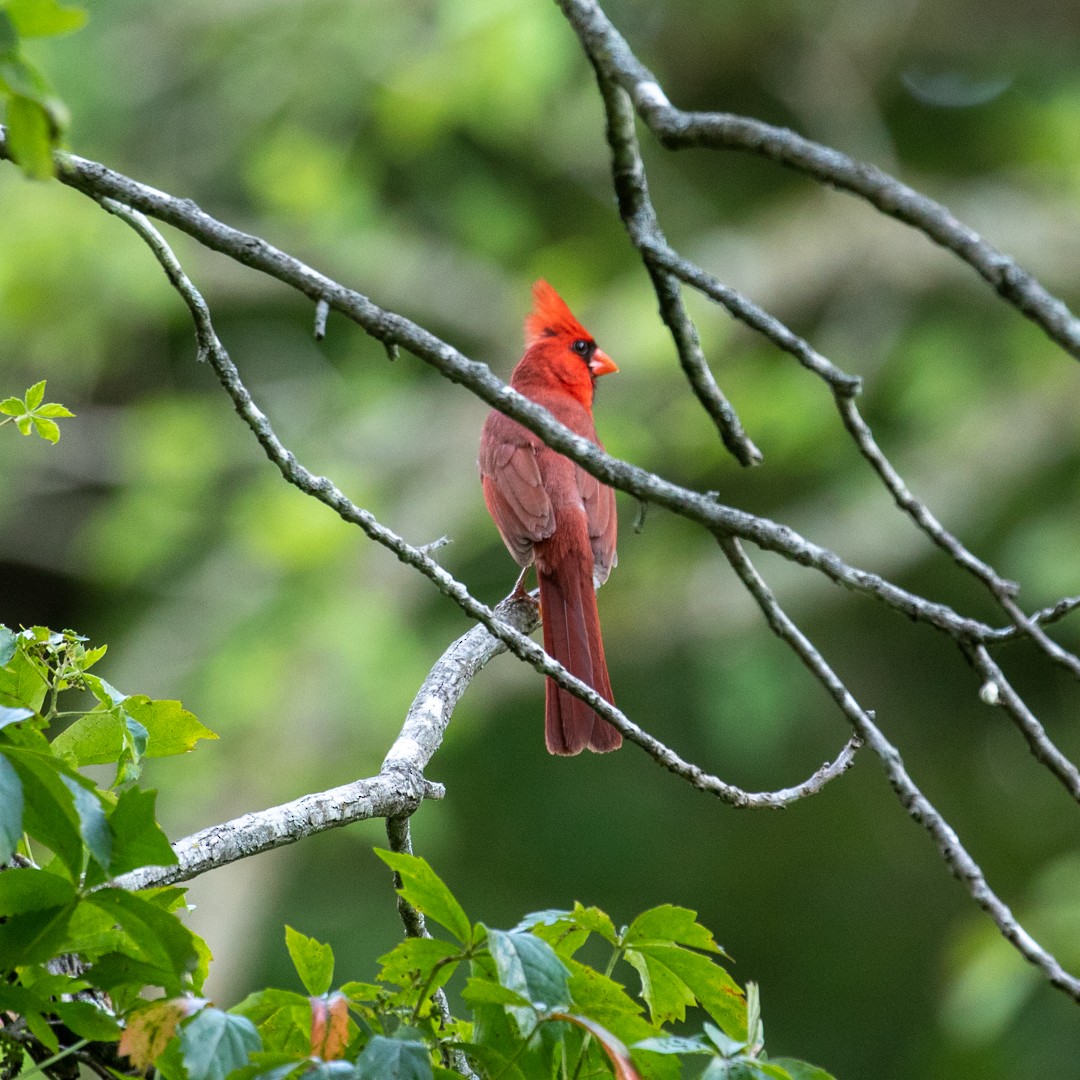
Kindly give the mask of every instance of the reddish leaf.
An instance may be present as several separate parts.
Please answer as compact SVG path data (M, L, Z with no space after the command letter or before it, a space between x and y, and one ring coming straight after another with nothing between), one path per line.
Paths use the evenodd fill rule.
M310 998L312 1013L311 1048L312 1055L327 1061L339 1059L343 1054L348 1042L348 999L342 994L337 992L328 996Z
M580 1027L589 1032L605 1052L611 1062L616 1080L642 1080L633 1064L626 1046L614 1035L601 1025L586 1017L567 1013L550 1013L549 1019L565 1021Z
M160 1001L139 1012L130 1018L119 1042L119 1052L128 1057L140 1072L148 1070L163 1052L168 1043L176 1033L179 1025L200 1003L194 999L180 998Z

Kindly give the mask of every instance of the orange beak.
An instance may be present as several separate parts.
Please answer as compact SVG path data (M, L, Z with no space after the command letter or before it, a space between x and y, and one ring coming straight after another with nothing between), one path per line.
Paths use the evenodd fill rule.
M596 348L588 362L591 373L595 377L611 373L617 373L619 369L612 359L600 349Z

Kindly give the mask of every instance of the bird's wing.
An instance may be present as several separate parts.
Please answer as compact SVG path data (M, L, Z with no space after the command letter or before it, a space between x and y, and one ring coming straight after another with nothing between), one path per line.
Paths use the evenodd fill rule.
M578 487L584 504L594 562L594 583L598 588L607 578L611 570L617 563L616 543L617 535L617 516L614 490L577 466L575 472Z
M485 441L482 446L479 461L484 496L487 507L512 555L520 565L527 566L533 561L532 545L551 536L555 528L555 514L548 495L543 486L535 448L531 443L506 440Z

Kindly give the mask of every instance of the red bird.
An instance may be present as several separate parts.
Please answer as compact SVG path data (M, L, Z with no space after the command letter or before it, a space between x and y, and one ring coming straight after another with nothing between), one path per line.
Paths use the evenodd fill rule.
M478 459L485 503L510 553L522 567L537 566L545 650L607 701L613 702L601 635L595 591L617 563L615 492L564 456L546 446L538 436L496 410L485 419ZM511 376L510 386L545 408L572 431L599 445L592 414L596 378L618 370L547 282L540 279L533 287L534 307L525 320L526 351ZM575 755L587 748L601 753L619 748L622 735L581 701L548 679L546 685L545 729L547 750L555 755Z

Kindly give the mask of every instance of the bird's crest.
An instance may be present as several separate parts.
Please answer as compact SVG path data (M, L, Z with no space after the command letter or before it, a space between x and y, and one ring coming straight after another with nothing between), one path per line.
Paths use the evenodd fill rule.
M530 346L545 338L555 336L591 340L591 335L582 327L563 300L552 286L541 278L533 286L533 308L525 320L525 334L526 344Z

